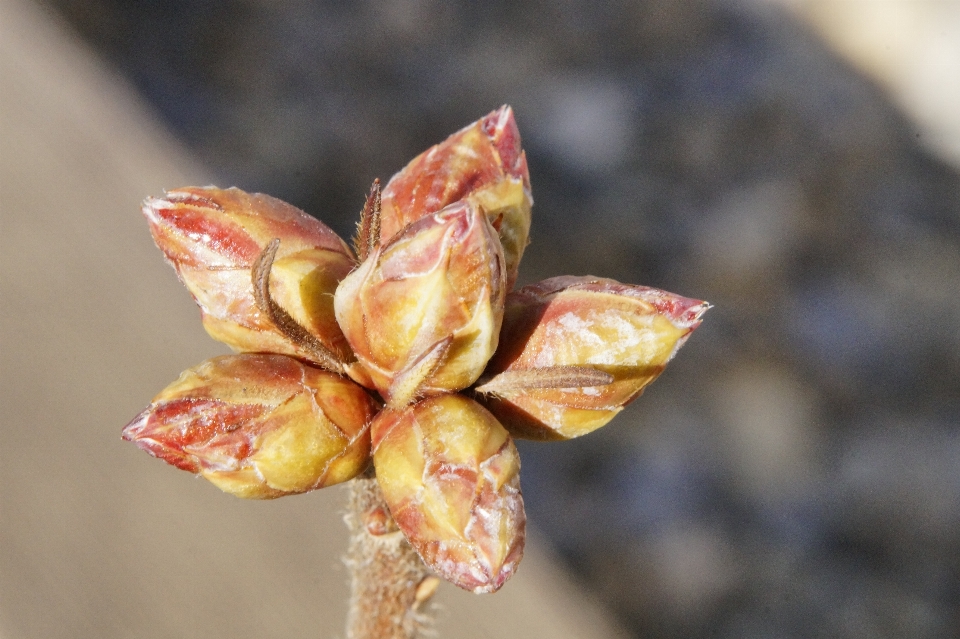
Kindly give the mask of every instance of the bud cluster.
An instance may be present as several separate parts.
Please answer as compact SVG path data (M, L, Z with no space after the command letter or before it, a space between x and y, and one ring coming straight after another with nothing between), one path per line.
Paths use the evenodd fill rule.
M155 241L198 304L206 331L238 353L213 359L183 373L123 430L123 436L154 456L207 479L225 491L246 498L276 498L347 481L373 468L393 520L427 565L445 579L474 592L495 592L514 573L522 555L526 523L519 481L520 460L512 438L544 440L576 438L603 426L653 381L699 323L708 304L653 289L592 277L557 277L511 292L529 233L532 200L526 161L511 108L502 107L415 158L380 190L376 181L362 212L354 253L332 230L300 210L267 196L230 189L188 187L145 200L143 209Z

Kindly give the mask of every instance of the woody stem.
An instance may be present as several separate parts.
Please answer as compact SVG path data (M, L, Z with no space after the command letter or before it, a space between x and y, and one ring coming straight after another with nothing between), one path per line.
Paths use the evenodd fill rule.
M418 555L397 527L390 514L376 479L372 477L358 477L348 484L349 493L345 521L350 531L350 539L346 563L351 575L351 593L346 632L347 639L417 639L431 622L431 616L424 613L424 604L436 588L438 578L431 576Z

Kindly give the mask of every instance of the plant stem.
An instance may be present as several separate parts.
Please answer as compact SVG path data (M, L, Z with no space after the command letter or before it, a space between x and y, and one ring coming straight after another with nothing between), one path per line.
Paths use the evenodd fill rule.
M368 477L358 477L350 482L347 509L344 519L350 531L350 540L346 562L351 574L351 595L347 623L347 639L416 639L433 621L421 608L436 588L438 578L431 576L419 557L393 521L376 479Z

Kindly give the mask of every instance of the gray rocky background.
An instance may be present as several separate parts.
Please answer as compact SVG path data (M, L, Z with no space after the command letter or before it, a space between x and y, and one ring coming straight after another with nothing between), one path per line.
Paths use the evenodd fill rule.
M923 134L875 84L825 48L814 33L776 6L706 0L511 2L391 0L377 2L217 0L46 0L127 77L223 185L263 191L297 204L348 236L372 177L388 178L416 153L503 103L513 104L527 151L535 200L532 240L521 271L521 284L559 274L591 274L655 286L714 303L706 321L646 395L605 429L573 442L522 446L524 494L532 519L580 577L639 637L928 638L960 635L960 172L925 150Z

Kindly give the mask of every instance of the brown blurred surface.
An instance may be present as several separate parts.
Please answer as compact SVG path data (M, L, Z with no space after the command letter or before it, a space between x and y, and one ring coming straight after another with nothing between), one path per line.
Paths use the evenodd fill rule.
M338 488L273 502L243 502L148 457L119 438L120 428L183 369L224 350L203 333L195 307L153 245L138 209L141 198L183 184L208 182L207 174L157 125L140 102L54 19L26 2L4 0L0 5L0 415L0 638L67 637L342 637L347 575L340 561L347 537L339 513L344 495ZM519 574L498 595L477 597L444 584L439 594L441 637L578 637L587 639L625 635L556 568L534 536Z

